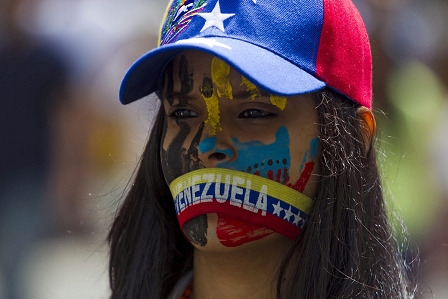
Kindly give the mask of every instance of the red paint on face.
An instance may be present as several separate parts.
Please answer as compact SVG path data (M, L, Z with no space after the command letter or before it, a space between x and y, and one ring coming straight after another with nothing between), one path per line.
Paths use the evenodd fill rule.
M282 169L278 169L277 171L276 178L276 182L280 182L281 178L282 171L280 170Z
M283 181L285 185L287 182L289 182L290 176L289 178L288 170L285 166L283 176Z
M313 162L306 162L305 165L304 169L302 172L300 177L294 185L290 184L292 183L287 184L287 186L292 188L298 191L299 192L303 192L308 181L314 168L315 163Z
M225 215L218 213L218 219L216 231L217 236L219 240L224 246L229 247L236 247L245 244L245 243L261 239L273 233L274 231L266 227L250 223L244 221L229 217Z

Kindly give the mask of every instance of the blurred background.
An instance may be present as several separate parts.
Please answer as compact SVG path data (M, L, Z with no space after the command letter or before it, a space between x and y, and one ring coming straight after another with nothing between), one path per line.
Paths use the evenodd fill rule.
M122 76L133 61L148 50L156 46L157 33L167 0L0 0L0 177L0 299L108 299L107 248L105 241L108 227L144 146L150 127L154 108L148 99L122 107L118 101L117 92ZM374 108L379 126L377 146L389 205L401 215L409 231L409 259L419 251L420 267L415 270L420 282L423 298L448 298L448 0L355 0L369 31L374 59Z

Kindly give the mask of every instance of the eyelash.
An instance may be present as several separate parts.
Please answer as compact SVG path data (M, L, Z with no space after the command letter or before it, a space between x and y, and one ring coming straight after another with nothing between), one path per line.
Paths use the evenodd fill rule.
M238 116L239 118L252 119L264 118L275 117L277 114L265 110L259 109L247 109L239 114ZM199 115L198 113L192 110L186 109L179 109L170 113L169 116L170 117L181 119L192 118L198 117Z
M180 119L189 118L194 118L199 116L200 115L196 112L192 110L186 109L179 109L174 111L169 114L169 117L180 118ZM187 113L190 115L185 115L185 113Z
M249 109L244 111L237 116L240 118L244 118L253 119L262 118L275 117L277 114L264 110L258 109ZM257 115L253 115L255 113L254 112L259 114ZM249 114L250 112L252 115Z

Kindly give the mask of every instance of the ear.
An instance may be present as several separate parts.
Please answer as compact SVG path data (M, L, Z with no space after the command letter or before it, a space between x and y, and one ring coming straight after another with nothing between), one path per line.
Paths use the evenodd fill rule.
M376 130L376 122L373 114L371 110L363 106L357 108L357 113L359 117L361 131L364 141L365 148L364 153L366 155L370 148L372 143L373 137L375 136Z

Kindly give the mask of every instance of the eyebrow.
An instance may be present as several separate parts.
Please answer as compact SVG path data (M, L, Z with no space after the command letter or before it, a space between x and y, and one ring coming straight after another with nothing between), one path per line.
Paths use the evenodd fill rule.
M240 90L234 93L233 94L234 98L244 98L246 99L251 98L251 92L247 90ZM270 94L264 91L260 90L259 89L260 95L260 97L269 97L270 95Z
M183 94L182 95L180 91L166 92L166 91L161 94L163 94L163 98L174 97L172 98L178 99L182 98L190 101L191 100L195 100L202 99L202 97L200 98L196 97L198 96L193 96L190 94ZM248 99L252 96L251 95L250 91L244 90L240 90L234 93L233 92L233 97L236 98L241 98ZM260 90L260 93L261 97L269 97L270 95L269 93L264 91Z
M179 99L181 98L189 101L192 100L197 100L198 98L197 96L193 96L190 94L185 94L187 95L180 93L182 92L177 91L169 92L166 91L161 94L163 94L163 98L173 97L175 99Z

